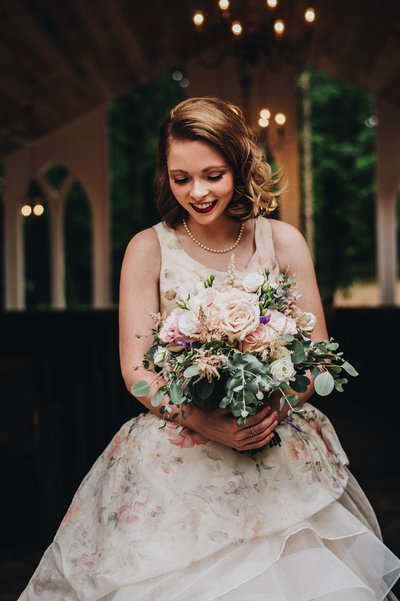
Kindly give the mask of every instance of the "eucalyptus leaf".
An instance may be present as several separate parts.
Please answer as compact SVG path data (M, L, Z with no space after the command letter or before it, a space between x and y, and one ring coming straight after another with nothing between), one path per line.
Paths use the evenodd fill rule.
M181 401L183 396L183 392L181 388L181 387L176 384L172 384L169 388L168 393L170 399L172 403L176 405L180 404Z
M331 351L335 351L339 348L339 344L336 342L332 342L327 345L327 349Z
M136 382L132 385L131 390L132 394L137 397L142 397L147 395L150 391L150 383L146 381L142 380Z
M158 422L158 426L160 429L165 427L166 424L165 420L161 420Z
M349 375L353 376L357 376L359 375L357 371L355 369L349 362L345 361L342 365L342 367Z
M195 376L199 375L200 371L198 365L191 365L184 370L183 375L186 378L191 378Z
M301 375L297 375L294 381L291 381L291 388L295 391L301 393L306 392L308 387L310 383L310 379L305 376Z
M158 407L161 403L164 396L164 392L162 389L158 389L151 399L151 405L154 407Z
M334 378L328 371L324 371L326 372L321 373L316 377L314 381L315 387L315 391L321 396L325 396L329 395L332 391L334 387Z
M294 337L293 335L289 333L285 333L283 336L283 340L288 343L293 342L295 338Z
M310 368L312 378L315 380L321 372L320 371L317 366L312 366L311 369Z
M210 396L214 390L215 386L214 382L210 382L206 379L205 378L199 381L195 386L195 388L196 392L200 399L204 400L210 397Z
M295 406L298 404L299 400L299 399L298 395L294 394L289 394L291 395L286 395L285 398L287 400L291 403L291 405Z
M294 365L298 364L302 362L306 359L306 357L303 346L300 341L295 341L293 345L292 344L293 352L291 358L291 359Z

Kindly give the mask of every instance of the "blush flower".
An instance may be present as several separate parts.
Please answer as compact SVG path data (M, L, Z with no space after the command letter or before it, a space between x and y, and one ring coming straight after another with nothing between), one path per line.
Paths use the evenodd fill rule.
M260 313L257 296L237 289L233 289L228 292L222 292L216 295L213 306L214 320L219 321L219 327L229 340L237 340L241 341L251 332L257 329L259 323Z
M286 316L280 312L273 309L268 312L270 319L268 325L278 332L282 334L288 333L289 334L296 334L297 332L296 322L293 318Z
M250 353L257 354L262 353L269 349L271 344L278 336L277 332L267 324L260 323L256 330L247 334L240 346L240 350L244 353Z
M183 334L179 329L179 319L185 309L175 308L170 314L163 324L159 334L159 338L165 343L172 342L176 339L182 338Z

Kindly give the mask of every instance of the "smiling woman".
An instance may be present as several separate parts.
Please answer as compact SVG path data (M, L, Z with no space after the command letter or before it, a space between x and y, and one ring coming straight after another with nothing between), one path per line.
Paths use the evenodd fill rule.
M271 171L236 107L217 99L193 98L178 105L165 121L160 141L158 170L159 204L164 221L134 236L126 250L121 273L120 304L120 359L125 384L149 411L125 424L92 468L77 493L53 543L46 552L21 601L129 601L133 599L165 601L242 601L382 601L400 573L400 562L383 544L372 508L347 468L348 460L329 419L307 402L314 389L308 378L297 399L301 414L287 412L280 387L273 392L264 381L251 393L258 402L252 412L241 406L242 423L233 415L216 387L216 404L208 410L195 404L179 405L188 385L174 382L169 399L178 406L174 414L164 389L170 372L168 362L157 375L152 369L149 330L163 326L167 351L183 366L180 350L193 340L199 370L215 369L208 347L199 349L193 333L199 331L207 346L226 336L232 341L232 362L243 362L242 342L255 346L257 340L246 336L264 332L263 342L274 341L274 360L268 368L272 378L286 378L286 390L292 380L296 350L285 352L283 342L296 331L296 309L316 316L306 345L321 351L317 342L328 338L311 257L301 233L288 224L265 218L276 202L271 190ZM268 294L285 298L285 314L271 308L267 316L259 311ZM294 305L289 303L284 284L295 273L300 296ZM231 391L240 396L249 367L245 361ZM260 272L271 278L270 290L258 281ZM205 316L209 315L218 340L211 339ZM268 447L278 433L282 446ZM255 298L243 288L260 287ZM218 286L229 287L216 301ZM194 310L185 314L186 302ZM244 391L239 403L246 403ZM235 262L230 251L235 246Z

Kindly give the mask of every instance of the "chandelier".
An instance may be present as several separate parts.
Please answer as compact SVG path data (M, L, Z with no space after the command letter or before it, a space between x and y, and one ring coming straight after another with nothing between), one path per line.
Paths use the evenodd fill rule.
M285 16L293 12L293 3L286 0L220 0L215 4L209 6L208 12L198 9L192 15L194 31L192 51L201 67L215 68L221 65L228 56L233 57L237 65L238 77L242 92L244 114L249 116L247 109L253 80L252 68L262 60L270 71L277 71L282 61L291 64L297 64L299 55L298 48L293 42L293 34ZM296 28L300 33L302 42L305 44L317 17L315 8L305 3L301 18L302 24L296 21ZM272 114L265 108L259 112L258 125L261 130L268 128L272 121L278 132L283 132L287 117L282 113ZM297 3L296 14L298 19L302 0Z
M201 10L196 10L192 17L195 30L194 42L194 51L199 62L202 66L212 68L221 64L228 54L234 56L242 70L249 66L253 66L262 58L269 68L274 68L278 60L282 59L288 62L295 60L296 52L291 45L285 43L286 23L283 14L286 0L219 0L216 7L211 7L209 15ZM305 28L309 27L316 19L316 10L311 6L307 6L304 11L303 16Z

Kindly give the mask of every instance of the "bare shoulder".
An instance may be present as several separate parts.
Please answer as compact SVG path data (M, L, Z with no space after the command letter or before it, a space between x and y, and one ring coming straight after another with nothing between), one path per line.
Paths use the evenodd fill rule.
M288 265L292 266L297 265L299 261L311 261L311 255L307 244L302 234L297 228L286 222L274 219L269 220L271 228L275 251L279 265L283 268Z
M134 266L139 269L144 269L148 272L159 272L161 264L161 251L158 237L154 228L148 228L141 231L134 236L127 245L123 262L123 268L128 265L129 267Z

